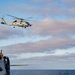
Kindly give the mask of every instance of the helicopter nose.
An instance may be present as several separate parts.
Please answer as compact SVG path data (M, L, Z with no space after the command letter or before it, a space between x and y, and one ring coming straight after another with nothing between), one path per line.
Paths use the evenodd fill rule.
M30 26L32 26L31 23Z

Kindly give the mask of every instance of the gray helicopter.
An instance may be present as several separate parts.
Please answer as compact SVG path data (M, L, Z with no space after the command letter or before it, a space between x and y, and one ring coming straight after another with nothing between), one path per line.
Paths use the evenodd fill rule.
M25 28L31 26L33 26L27 21L25 20L27 19L19 18L8 14L6 15L14 18L17 19L12 22L7 22L3 19L5 18L1 18L2 20L1 24L8 25L9 26L13 26L14 29L15 27L16 26ZM28 17L30 18L26 18L29 19L33 17Z

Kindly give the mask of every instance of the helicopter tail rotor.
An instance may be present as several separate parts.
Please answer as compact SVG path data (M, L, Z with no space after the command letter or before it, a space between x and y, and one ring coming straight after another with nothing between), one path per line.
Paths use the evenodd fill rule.
M3 17L1 18L2 20L1 24L6 24L6 23Z

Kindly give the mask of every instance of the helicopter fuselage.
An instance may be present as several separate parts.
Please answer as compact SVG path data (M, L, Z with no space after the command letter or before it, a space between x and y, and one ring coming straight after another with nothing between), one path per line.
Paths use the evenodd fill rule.
M13 27L17 26L26 28L27 27L32 25L28 22L26 22L22 20L16 20L12 22L6 22L3 17L2 20L1 24L9 25L10 26L15 26Z

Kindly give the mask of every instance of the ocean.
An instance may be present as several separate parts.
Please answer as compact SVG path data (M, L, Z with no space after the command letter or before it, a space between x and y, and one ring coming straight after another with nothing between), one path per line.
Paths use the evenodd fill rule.
M10 75L75 75L75 70L11 70L10 73Z

